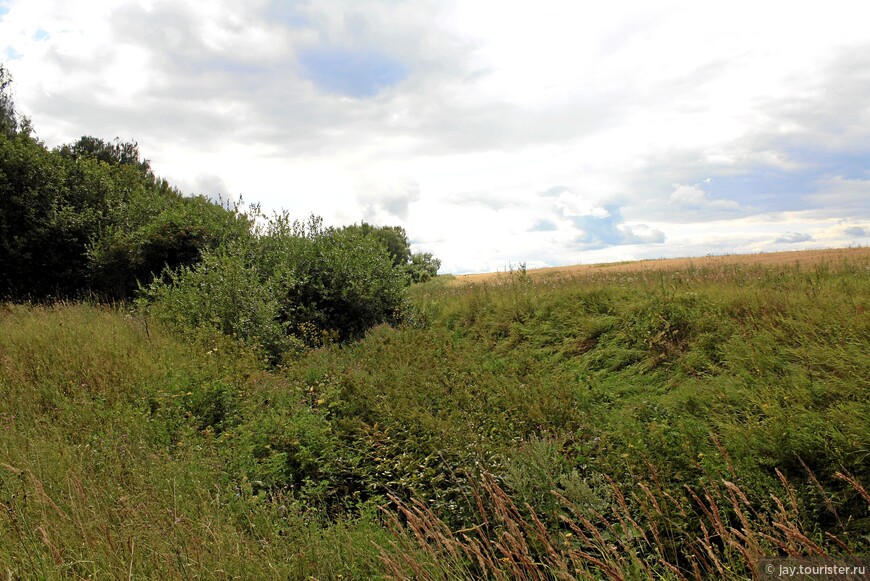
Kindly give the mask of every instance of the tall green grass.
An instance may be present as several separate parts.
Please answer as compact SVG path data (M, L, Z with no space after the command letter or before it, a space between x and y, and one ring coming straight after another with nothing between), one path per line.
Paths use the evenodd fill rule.
M177 339L136 315L95 305L5 306L0 311L0 445L0 570L15 577L298 578L644 578L753 577L762 555L865 555L870 550L868 499L870 432L870 263L863 259L811 268L731 266L619 274L602 271L577 278L529 278L522 270L490 284L456 286L437 280L411 288L414 311L404 327L377 326L359 343L327 346L283 359L281 368L265 368L262 356L207 331Z
M262 373L256 358L227 340L209 336L196 345L181 343L119 310L83 305L60 305L52 307L5 306L0 313L0 558L0 573L5 578L261 579L370 577L379 565L370 547L386 533L361 517L321 525L293 507L261 501L238 475L229 472L215 428L220 425L215 410L203 402L221 400L214 394L227 393L239 401L256 396L281 379Z

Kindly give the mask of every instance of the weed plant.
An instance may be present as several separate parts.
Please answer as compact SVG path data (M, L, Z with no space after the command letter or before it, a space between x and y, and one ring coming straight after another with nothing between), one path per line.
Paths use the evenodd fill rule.
M246 404L283 381L262 371L258 358L224 337L203 334L198 341L182 343L122 311L98 306L58 304L52 307L3 306L0 310L0 555L0 575L9 579L97 579L101 578L204 579L372 578L382 568L371 548L387 535L374 518L335 519L325 526L275 495L265 503L244 475L231 473L223 452L225 432L242 421Z
M857 259L813 268L732 266L624 273L599 272L575 278L532 278L521 270L491 283L461 286L438 278L409 290L413 311L403 326L376 326L360 341L286 354L278 367L266 365L263 353L210 330L187 332L182 342L151 321L115 308L78 304L0 307L0 572L11 578L443 578L753 578L759 557L783 555L843 557L870 553L868 500L870 412L870 262Z

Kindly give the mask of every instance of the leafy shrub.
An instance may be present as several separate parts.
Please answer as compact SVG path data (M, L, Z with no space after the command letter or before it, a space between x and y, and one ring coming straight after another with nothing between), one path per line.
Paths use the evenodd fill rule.
M233 444L233 455L247 464L240 469L256 489L266 491L282 488L300 492L312 502L319 500L312 497L322 481L330 475L331 460L338 445L330 426L323 416L305 407L297 406L270 406L261 410L252 418L233 432L232 437L238 441Z
M441 265L441 261L434 257L432 253L414 253L411 257L408 267L408 272L412 282L417 283L426 282L436 276Z
M4 272L0 280L0 295L17 298L70 294L83 285L85 268L84 246L96 227L91 215L77 212L68 202L69 193L62 161L53 156L38 142L26 135L8 136L0 134L0 197L3 201L3 208L0 212L0 271Z
M3 201L0 225L0 297L18 299L74 298L93 293L104 299L130 299L139 283L147 284L164 270L196 263L204 250L212 250L225 243L250 235L250 223L236 211L200 197L184 197L164 180L155 177L147 160L141 160L137 144L85 136L76 142L50 150L32 134L28 120L17 116L9 91L10 76L0 64L0 197Z
M131 298L139 285L146 285L166 269L173 270L183 266L191 266L201 259L204 252L250 237L250 224L245 216L232 209L221 206L201 197L183 197L173 191L160 194L146 193L122 206L107 226L88 248L90 286L105 296L117 298Z
M386 226L378 227L362 222L362 224L343 227L340 232L371 239L376 241L385 247L395 267L400 270L405 270L411 283L418 283L425 282L436 276L442 262L431 254L433 253L412 252L409 240L404 228L396 226Z
M278 362L285 353L295 354L305 345L315 347L333 340L342 341L361 337L367 329L378 324L398 322L403 312L406 281L404 274L394 267L384 247L375 240L350 230L323 229L319 218L312 217L307 223L291 222L286 215L279 215L269 221L259 236L207 252L200 263L170 273L151 284L145 294L145 302L151 304L153 312L180 328L212 327L261 348L273 362Z
M186 266L176 271L167 272L166 277L154 281L145 291L141 304L147 304L153 314L180 330L194 330L201 327L212 328L275 355L293 348L293 341L285 333L278 319L279 306L273 294L270 281L262 279L259 272L251 264L244 245L239 244L206 253L201 262L194 266Z
M5 201L0 217L0 269L5 274L0 281L0 296L16 299L60 297L77 297L92 291L105 299L130 299L140 283L147 284L165 269L195 264L204 251L250 235L250 223L237 212L199 197L184 197L164 181L155 178L145 162L138 162L138 149L128 144L117 144L109 148L118 159L95 152L71 153L63 148L52 151L26 133L9 136L0 132L0 196Z
M292 331L307 323L327 332L335 331L340 340L358 338L370 327L385 322L395 322L403 304L406 281L401 271L395 268L386 248L375 239L350 229L324 229L319 218L313 217L306 223L295 222L290 224L286 216L277 216L271 223L261 243L259 261L268 270L267 276L274 281L277 297L281 306L280 319Z

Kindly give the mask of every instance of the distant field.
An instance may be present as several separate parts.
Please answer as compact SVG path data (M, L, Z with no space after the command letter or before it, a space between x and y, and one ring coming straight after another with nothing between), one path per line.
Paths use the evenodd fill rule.
M528 275L535 277L572 277L599 273L604 269L610 272L628 272L662 270L670 271L688 268L705 268L733 264L761 265L768 266L780 265L791 266L798 264L806 266L812 266L822 263L836 263L846 259L854 260L860 258L870 257L870 247L793 251L769 253L720 255L688 258L660 259L553 267L527 270ZM506 275L506 272L456 275L454 283L475 283L487 281Z

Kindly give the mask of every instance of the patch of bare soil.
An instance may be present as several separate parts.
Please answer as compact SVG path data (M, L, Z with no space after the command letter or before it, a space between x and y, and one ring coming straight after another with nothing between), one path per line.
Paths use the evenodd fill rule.
M750 254L740 254L668 259L661 259L555 267L527 270L528 274L533 277L544 277L581 276L604 272L629 272L712 267L736 264L775 266L780 265L790 265L813 266L824 263L834 265L848 261L863 259L870 259L870 247L811 250ZM454 284L476 283L490 281L510 274L505 272L476 274L455 276Z

